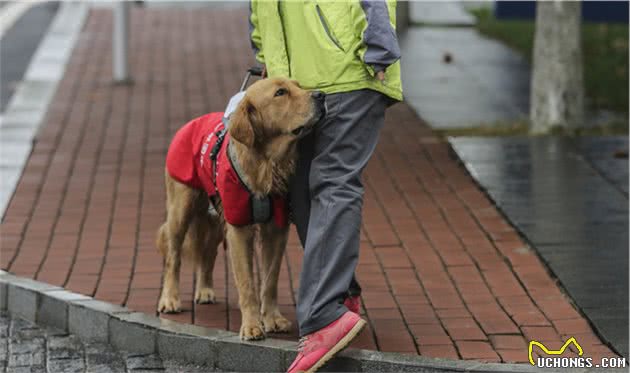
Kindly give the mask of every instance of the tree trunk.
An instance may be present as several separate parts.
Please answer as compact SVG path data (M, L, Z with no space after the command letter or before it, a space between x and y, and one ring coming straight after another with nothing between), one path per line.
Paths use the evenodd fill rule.
M529 131L533 134L546 134L556 126L570 131L583 126L584 104L581 34L581 1L570 1L554 0L552 1L537 1L536 27L533 54L533 68L531 88L531 98L530 117L532 125Z

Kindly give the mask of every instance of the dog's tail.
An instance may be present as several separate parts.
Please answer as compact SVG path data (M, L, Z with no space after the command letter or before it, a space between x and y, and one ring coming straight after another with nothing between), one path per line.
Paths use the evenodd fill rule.
M166 231L165 233L166 227L166 223L162 224L164 225L161 225L157 232L156 239L156 245L158 249L158 250L163 257L166 255L168 242L167 244L167 242Z

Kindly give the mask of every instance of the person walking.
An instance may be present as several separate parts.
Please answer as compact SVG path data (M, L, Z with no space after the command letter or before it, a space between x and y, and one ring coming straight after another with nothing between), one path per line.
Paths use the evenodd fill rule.
M324 91L327 111L324 117L298 145L300 156L290 187L290 202L296 227L304 252L297 303L297 317L300 339L298 354L288 372L314 372L351 342L367 323L359 316L360 305L359 298L361 289L354 275L358 261L363 198L364 192L361 175L376 146L384 120L385 108L402 99L402 85L400 75L400 50L395 30L395 1L376 0L364 1L330 1L252 0L250 4L250 37L256 60L263 64L269 77L283 76L295 79L304 89Z

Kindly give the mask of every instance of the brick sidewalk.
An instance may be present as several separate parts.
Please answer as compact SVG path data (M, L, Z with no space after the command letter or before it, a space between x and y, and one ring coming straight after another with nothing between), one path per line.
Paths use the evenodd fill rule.
M168 142L176 129L190 119L211 110L221 110L238 87L247 67L253 62L248 44L246 12L239 10L134 9L132 15L131 63L135 85L118 87L111 84L111 12L93 9L76 47L1 226L1 267L18 275L30 277L151 314L155 313L161 282L162 261L154 245L155 231L164 218L163 168ZM569 336L575 336L589 357L612 355L563 294L534 253L525 244L453 158L447 144L437 139L406 105L400 103L389 110L381 141L365 175L366 193L361 253L358 275L364 289L363 304L369 327L353 345L357 347L456 359L514 362L527 362L527 340L536 339L555 349ZM238 331L240 319L235 290L223 251L218 256L214 277L219 303L215 305L196 305L192 302L193 276L191 268L184 265L181 282L184 312L165 317L183 322ZM280 303L285 314L295 321L294 306L302 255L296 236L292 234L280 280ZM296 339L294 334L274 337Z

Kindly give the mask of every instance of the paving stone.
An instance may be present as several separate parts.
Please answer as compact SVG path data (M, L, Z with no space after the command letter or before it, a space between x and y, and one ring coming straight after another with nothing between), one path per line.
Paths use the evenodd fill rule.
M45 350L45 341L43 337L38 338L34 338L25 340L18 337L14 334L11 338L10 354L16 354L14 355L31 354Z
M125 359L115 350L109 344L99 343L88 343L85 347L86 364L90 372L101 373L109 373L122 372L126 370Z
M89 372L98 373L115 373L124 372L125 370L124 365L111 366L109 365L96 365L94 366L90 366L89 368Z
M77 337L72 335L61 337L52 337L48 338L48 359L78 359L84 355L83 348L81 343Z
M160 357L154 354L148 355L136 355L127 357L126 363L129 370L148 370L163 369L162 361Z
M0 338L7 338L9 334L9 326L8 319L7 317L4 317L0 318Z
M63 337L68 335L67 331L52 327L44 325L40 325L43 330L46 336L50 338L55 337Z
M200 365L188 364L184 364L180 362L170 360L166 360L162 362L164 363L165 372L170 373L203 373L214 372L215 370L206 366Z
M36 367L25 366L19 367L9 367L11 366L7 367L7 373L23 373L44 372L46 371L42 368L41 367L42 370L37 369Z
M85 372L85 365L83 359L59 359L55 360L49 360L48 365L48 369L53 372L75 373L81 373Z
M0 317L0 327L9 330L9 338L0 338L0 367L7 365L7 371L23 372L79 372L118 373L127 371L123 354L113 349L111 345L103 344L84 344L76 336L70 335L60 336L50 333L51 329L42 329L27 321L17 318ZM24 338L25 333L30 333Z
M0 366L5 366L8 359L8 345L8 339L5 337L1 338L0 339Z
M16 338L21 340L25 340L40 339L45 335L43 331L34 324L32 322L18 318L12 318L10 326L10 338Z
M30 353L14 354L12 353L9 358L8 366L45 366L45 353L42 348L42 350L35 351Z

